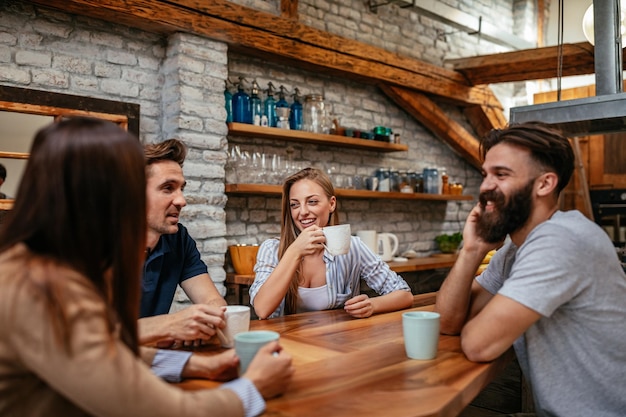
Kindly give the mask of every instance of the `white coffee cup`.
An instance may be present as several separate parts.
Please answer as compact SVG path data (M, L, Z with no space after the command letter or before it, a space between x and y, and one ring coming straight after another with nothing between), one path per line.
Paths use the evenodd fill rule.
M351 230L349 224L341 224L343 225L329 226L322 228L326 241L325 246L329 253L335 256L345 254L349 252L351 239Z
M225 318L226 326L222 331L224 337L220 337L222 347L230 348L234 346L234 338L237 334L249 331L250 319L250 306L234 305L226 305Z
M363 230L356 232L356 236L360 238L363 242L374 254L378 254L378 241L377 232L374 230Z
M440 314L436 312L422 311L410 311L402 314L402 319L404 342L407 356L412 359L428 360L436 358L439 337L439 328Z

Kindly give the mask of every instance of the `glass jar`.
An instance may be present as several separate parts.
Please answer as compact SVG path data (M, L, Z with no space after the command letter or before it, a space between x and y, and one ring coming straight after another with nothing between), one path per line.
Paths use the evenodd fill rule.
M423 173L423 192L430 194L439 194L439 184L440 182L439 177L439 173L437 168L424 168Z
M394 169L390 171L390 191L395 192L399 192L400 190L400 175L398 170Z
M326 122L326 115L323 96L319 94L306 95L303 106L302 125L302 130L317 133L323 133Z
M401 170L400 173L400 178L399 191L403 193L413 193L414 191L414 187L411 183L411 179L408 171L405 171Z
M379 168L376 172L376 176L378 180L378 191L387 192L391 191L390 190L390 170L387 168Z

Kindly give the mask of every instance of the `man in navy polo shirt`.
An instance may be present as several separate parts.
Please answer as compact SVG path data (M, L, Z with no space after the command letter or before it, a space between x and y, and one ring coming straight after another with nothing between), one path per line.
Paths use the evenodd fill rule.
M163 347L179 342L186 344L208 340L216 334L216 327L224 328L224 308L226 302L217 290L207 271L207 267L201 259L196 244L184 226L179 223L179 215L186 202L183 193L186 182L183 174L182 167L186 154L186 147L180 140L172 139L156 144L145 145L146 167L147 224L148 228L146 258L143 272L139 327L139 337L142 344L156 344ZM178 284L194 304L180 311L168 315Z

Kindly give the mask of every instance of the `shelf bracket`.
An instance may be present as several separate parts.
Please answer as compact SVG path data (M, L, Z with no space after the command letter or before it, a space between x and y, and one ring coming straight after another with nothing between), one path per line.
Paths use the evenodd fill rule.
M376 13L378 7L385 6L391 4L393 4L400 3L399 7L401 8L405 8L410 7L414 5L414 0L388 0L384 2L380 3L378 3L374 0L368 0L368 3L370 12Z

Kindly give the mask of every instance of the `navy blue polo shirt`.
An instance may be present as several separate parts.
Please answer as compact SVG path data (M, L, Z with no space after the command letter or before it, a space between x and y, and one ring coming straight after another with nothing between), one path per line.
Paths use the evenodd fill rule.
M207 272L207 267L201 259L196 243L183 225L178 223L179 230L176 234L162 235L153 251L148 256L144 264L142 282L142 291L140 307L140 317L146 317L168 313L172 304L177 285L185 280Z

